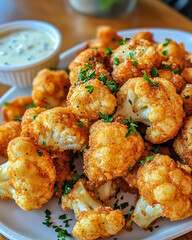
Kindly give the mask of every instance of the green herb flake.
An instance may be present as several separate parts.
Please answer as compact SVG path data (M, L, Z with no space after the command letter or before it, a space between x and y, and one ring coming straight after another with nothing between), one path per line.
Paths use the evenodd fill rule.
M131 172L133 168L132 166L130 167L129 167L128 171Z
M151 70L150 71L151 76L152 78L155 77L159 77L158 70L158 69L152 66Z
M3 105L5 106L9 106L9 102L4 102Z
M157 146L153 146L152 150L155 154L160 153L160 146L156 145Z
M49 227L54 223L50 221L51 219L51 212L47 209L44 211L45 215L45 222L41 222L48 227Z
M66 214L62 214L64 215L61 215L57 218L61 220L66 220L67 218Z
M92 64L91 63L87 63L84 65L88 67L88 69L90 69L92 68Z
M114 204L114 210L120 209L120 206L118 204L118 200L119 202L118 198Z
M172 63L168 65L163 64L162 67L162 68L166 70L170 70L172 66Z
M67 236L68 237L73 237L72 234L68 233L67 230L65 230L61 228L58 226L54 226L52 227L56 230L54 231L58 233L57 238L57 240L65 240Z
M106 115L102 114L100 111L98 112L100 117L105 121L103 122L112 122L114 118L113 115L109 115L108 113L104 114Z
M119 58L115 57L114 60L115 65L117 66L121 63L120 62Z
M120 204L120 207L122 210L129 206L129 203L127 202L123 202L125 203Z
M94 59L91 57L87 59L89 60L87 61L92 61Z
M46 142L44 140L42 143L43 146L46 146Z
M159 84L158 82L152 82L149 78L146 73L143 75L143 79L144 79L152 86L154 86L158 88L159 89L160 89Z
M129 120L127 119L125 119L121 118L123 122L127 125L128 129L128 131L125 136L125 138L126 138L132 134L133 131L137 137L138 135L136 128L139 126L137 126L131 116Z
M62 188L63 192L62 190L62 195L67 194L69 193L75 184L79 179L84 178L84 177L83 173L82 175L78 175L76 172L72 177L71 180L65 180L63 185Z
M22 117L14 116L14 119L17 120L22 121Z
M84 145L81 150L81 151L85 151L84 150L89 148L89 146L88 145Z
M27 110L29 107L26 103L24 106Z
M172 70L172 73L176 74L180 74L182 72L178 70Z
M132 64L137 67L138 66L138 62L136 61L135 60Z
M113 42L115 42L117 40L116 37L112 37L111 40Z
M155 157L156 153L151 156L147 156L145 159L146 160L141 160L139 164L139 166L141 166L147 162L151 160Z
M50 106L46 105L46 109L50 109Z
M168 45L170 43L170 39L165 38L167 39L164 40L163 47L164 47Z
M37 152L40 157L43 156L43 152L42 152L38 149L37 148Z
M159 225L158 225L153 228L159 228Z
M111 55L112 53L112 52L111 48L107 47L105 48L106 50L106 55Z
M55 182L54 188L54 192L57 192L58 188L57 184Z
M128 214L124 215L125 219L129 219L133 212L134 208L134 206L131 206L130 210L129 210Z
M123 200L124 196L120 196L122 197L119 199Z
M72 221L74 219L68 219L62 222L65 224L65 227L69 227L69 221Z
M129 52L129 59L133 59L133 56L131 52Z
M34 114L33 119L36 119L37 116L35 115Z
M93 92L94 88L94 86L90 85L85 87L85 88L89 90L86 91L90 94Z
M163 56L166 56L168 54L168 50L164 50L162 53Z
M128 100L131 105L132 105L132 102L130 98L129 100Z
M96 61L102 64L104 63L99 59Z
M77 124L78 126L82 127L83 126L83 122L82 121L78 121Z
M151 232L153 232L153 227L148 227L148 230Z
M110 89L113 94L115 94L119 91L120 87L119 89L119 84L113 81L110 81L107 79L107 75L106 74L102 75L102 73L99 78L100 81Z
M124 45L129 39L130 41L130 38L125 38L124 40L120 42L120 45Z
M30 108L36 108L36 106L34 102L31 102L30 104Z
M189 99L190 97L190 95L186 95L185 98L185 99Z

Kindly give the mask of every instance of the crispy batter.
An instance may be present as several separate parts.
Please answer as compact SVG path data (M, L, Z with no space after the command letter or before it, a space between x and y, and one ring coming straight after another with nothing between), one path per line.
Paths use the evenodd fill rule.
M175 163L174 160L167 156L158 154L152 160L146 163L140 167L137 173L137 182L140 194L150 205L157 204L161 205L164 216L171 219L171 221L174 221L186 218L192 215L192 206L190 201L190 197L192 192L191 183L192 185L192 180L190 175L191 171L190 168L179 163Z
M181 74L181 75L185 80L186 82L192 84L192 67L188 67L190 68L184 68Z
M43 140L45 143L43 147L48 150L59 151L69 150L73 149L74 150L80 150L83 146L87 144L88 140L88 129L84 126L80 127L77 123L78 123L78 119L71 112L68 108L57 107L53 109L45 111L38 115L36 119L29 125L29 130L30 138L42 147Z
M158 82L160 90L155 86L150 85L145 79L141 78L132 78L122 86L120 90L117 94L118 106L116 116L122 115L128 118L132 117L134 121L138 122L142 122L148 126L145 138L149 141L154 144L159 144L167 141L175 137L179 130L182 125L185 114L182 107L183 103L182 99L176 92L175 88L172 83L163 78L159 78L149 79L153 82Z
M183 100L183 107L186 114L188 116L192 115L192 84L187 84L181 93L181 96Z
M20 136L21 130L21 123L18 121L12 121L2 124L0 124L0 147L1 145L0 152L0 156L7 157L7 147L10 141L15 138Z
M175 151L180 157L184 162L185 163L189 164L192 168L192 131L192 116L186 118L182 127L179 132L174 141L173 147Z
M89 45L88 45L91 49L91 47L98 48L100 50L105 52L107 47L111 48L112 50L117 48L118 47L119 47L121 40L122 42L122 37L119 36L116 31L109 26L99 26L97 29L97 38L93 41L89 42Z
M52 197L56 174L54 165L50 156L46 151L39 146L35 145L29 138L22 137L18 137L11 141L8 146L8 155L9 161L13 163L8 167L7 174L10 180L9 183L14 188L15 192L15 200L18 205L23 209L29 211L35 209L41 208L42 204L45 203Z
M153 39L153 34L151 32L147 31L141 31L137 32L134 36L134 39L139 40L143 39L146 40L147 40L152 43L156 43L155 42Z
M55 71L47 69L43 69L38 73L33 82L33 86L32 97L34 102L36 106L43 107L49 106L51 108L59 106L66 106L66 99L70 85L69 77L66 71L62 70L55 70Z
M26 110L30 105L32 103L32 99L31 96L27 96L23 97L18 97L16 98L11 102L7 105L9 106L5 106L2 108L3 120L6 122L12 121L16 121L15 116L18 117L22 117Z
M137 137L133 131L132 134L125 138L125 136L128 131L127 126L118 122L108 123L99 120L91 126L90 130L89 143L89 149L85 151L84 156L84 171L87 176L89 180L97 185L100 185L108 179L112 179L123 176L127 171L129 167L134 165L140 158L144 149L144 143L139 133Z
M73 85L70 89L69 92L67 99L67 104L70 108L73 114L75 114L78 118L82 118L90 120L97 120L99 117L99 111L103 114L107 114L105 113L111 114L113 113L117 104L117 101L115 97L111 92L110 89L97 79L93 79L95 80L91 80L84 84L76 84L76 86ZM89 86L93 87L93 89L92 93L89 93L87 88L85 88Z
M159 72L158 73L160 78L164 78L172 83L176 89L177 94L178 93L182 93L180 92L185 88L186 82L179 74L175 74L170 70L165 70L161 69L157 71Z

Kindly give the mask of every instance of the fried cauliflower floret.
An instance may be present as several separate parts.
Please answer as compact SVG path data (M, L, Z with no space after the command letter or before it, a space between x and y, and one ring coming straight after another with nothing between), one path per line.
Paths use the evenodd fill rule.
M12 121L2 124L0 124L0 147L1 145L0 152L0 156L7 157L7 147L10 141L15 138L20 136L21 130L21 123L18 121Z
M21 118L25 112L28 107L30 107L30 105L32 102L32 98L29 96L25 96L27 97L19 97L15 98L12 102L8 103L8 106L3 106L2 111L3 116L3 120L6 122L18 120L17 117Z
M21 136L27 137L29 133L29 124L36 119L37 116L42 112L48 110L45 108L35 107L37 108L31 108L27 109L22 118L21 126L22 128Z
M144 150L144 144L139 132L137 137L133 131L128 137L125 137L128 131L128 127L125 125L118 122L107 123L100 120L91 126L90 130L89 143L89 149L85 151L84 156L84 167L85 173L90 181L97 185L104 183L107 179L112 179L123 176L127 171L129 167L134 165L138 161L142 154Z
M71 166L73 162L74 156L74 155L73 151L66 151L62 152L51 152L50 154L54 164L56 171L56 178L54 190L54 195L57 196L61 197L63 189L62 188L63 185L65 180L70 180L74 174L73 170L72 172L71 170Z
M138 67L133 64L134 62L134 60L126 59L128 60L126 60L115 67L112 73L112 77L115 82L120 84L120 86L121 86L131 78L140 77L143 75L141 71Z
M169 70L160 70L162 69L158 70L158 73L160 78L164 78L172 83L176 89L177 94L178 93L182 93L181 92L185 87L186 83L184 79L178 74L175 74Z
M175 161L168 156L164 155L157 154L152 160L147 162L142 166L139 169L137 173L137 182L139 190L140 196L149 203L149 205L153 206L153 204L160 204L162 209L162 216L169 218L174 221L186 218L192 215L192 207L190 199L191 198L192 188L191 170L190 167L184 165L180 163L175 163Z
M160 66L161 58L158 53L155 46L153 44L146 40L138 40L131 38L132 39L126 41L126 43L122 45L115 50L114 49L112 56L111 55L111 60L114 70L116 67L115 62L115 58L119 59L120 64L124 62L128 59L132 59L132 60L137 62L139 64L137 65L139 69L151 69L152 66L156 67Z
M182 127L180 131L176 137L174 141L173 147L175 151L184 162L190 165L191 168L192 166L192 116L186 118Z
M122 115L128 118L132 117L135 122L141 122L147 125L146 135L145 138L149 141L154 144L159 144L167 141L175 137L183 123L183 118L185 114L182 107L183 103L182 99L176 92L175 88L172 83L163 78L159 78L149 79L155 86L150 85L144 78L132 78L122 86L120 90L117 94L117 99L118 105L117 109L116 116Z
M186 82L192 84L192 67L188 67L190 68L184 68L181 74L181 75L185 80Z
M115 48L119 47L121 40L122 42L122 37L119 36L116 31L109 26L99 26L97 30L97 38L93 41L91 43L90 41L88 46L91 48L91 47L98 48L100 50L105 52L106 51L106 47L108 47L113 50L113 49L117 49Z
M167 64L176 64L179 69L181 69L183 68L183 64L185 64L185 51L183 43L181 43L179 44L174 41L170 39L165 39L164 41L158 44L157 49L159 54L162 58Z
M49 154L44 150L40 147L36 145L28 138L23 137L19 137L14 139L9 143L8 148L8 162L0 166L0 198L10 198L15 200L16 204L24 210L28 211L41 208L42 204L47 202L51 198L53 194L53 190L56 176L55 169L51 158Z
M67 100L67 104L70 108L74 115L75 114L78 118L82 118L90 120L95 120L99 118L99 113L97 112L100 112L105 115L106 113L111 114L113 113L117 104L117 101L115 97L111 92L109 88L106 86L100 81L96 79L85 82L87 83L77 85L70 88Z
M182 94L180 94L183 100L183 107L186 114L188 116L192 115L192 84L187 84L181 93Z
M147 31L141 31L137 32L134 36L134 39L138 40L145 39L143 40L148 40L149 42L154 43L153 36L153 34L151 32Z
M81 127L77 124L79 121L68 108L57 107L53 109L45 111L38 115L36 119L29 125L29 130L30 138L39 145L41 146L44 141L43 147L48 150L59 151L61 152L65 150L81 150L84 145L87 145L88 139L88 131L85 126L81 126Z
M125 219L120 210L114 210L111 208L103 205L100 201L95 198L93 193L87 190L86 183L86 179L80 179L75 185L68 195L62 195L62 206L63 210L74 209L75 216L78 220L73 230L73 235L81 240L93 240L99 238L107 238L114 235L122 229L125 223Z
M108 70L108 66L109 64L107 58L107 56L102 52L98 50L94 49L87 49L82 52L70 63L69 67L70 73L69 75L71 84L72 84L81 79L80 75L86 77L90 76L92 73L92 78L99 78L102 73L102 75L106 74L109 81L111 78Z
M66 71L62 70L55 70L55 71L47 69L43 69L38 73L33 82L33 85L32 98L36 106L43 107L50 106L48 107L52 108L60 106L66 106L66 99L70 85L69 77Z

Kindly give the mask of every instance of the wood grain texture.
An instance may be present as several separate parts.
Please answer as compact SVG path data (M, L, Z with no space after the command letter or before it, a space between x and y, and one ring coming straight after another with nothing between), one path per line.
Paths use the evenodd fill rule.
M29 19L46 21L56 26L61 32L63 38L62 51L72 47L79 43L95 37L96 29L98 25L112 25L115 29L120 30L132 28L140 28L157 27L179 29L192 32L192 22L163 3L157 0L138 0L137 8L129 15L116 18L105 19L82 15L71 8L67 0L0 0L0 24L6 23L12 21ZM181 237L177 238L177 240L192 240L192 233L189 233ZM10 87L0 84L0 96L7 91ZM8 239L0 235L0 240L6 240Z

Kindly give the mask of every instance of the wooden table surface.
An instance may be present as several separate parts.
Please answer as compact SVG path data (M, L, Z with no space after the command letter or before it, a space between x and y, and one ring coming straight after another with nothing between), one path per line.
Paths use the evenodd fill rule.
M110 25L119 30L132 28L149 27L157 27L179 29L192 32L192 22L185 17L158 0L139 0L134 11L129 15L118 18L108 19L104 19L87 16L81 14L72 9L67 0L0 0L0 24L6 23L12 21L29 19L46 21L56 26L61 31L63 39L62 50L63 51L75 45L84 41L95 37L96 27L100 25ZM177 240L192 240L192 232L191 232L181 237L177 238ZM0 84L0 96L8 90L10 86ZM6 240L6 238L0 235L0 240Z

